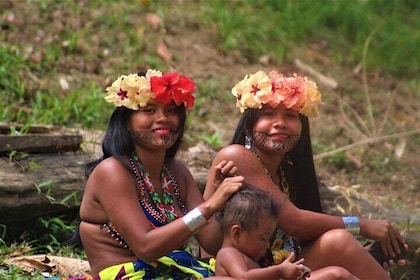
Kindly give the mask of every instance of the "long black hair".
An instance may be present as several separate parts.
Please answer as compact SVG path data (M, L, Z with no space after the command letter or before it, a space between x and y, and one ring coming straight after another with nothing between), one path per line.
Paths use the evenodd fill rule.
M87 164L85 168L85 176L89 177L94 168L103 160L113 156L119 160L125 165L122 159L122 157L131 155L134 151L135 146L131 136L128 130L128 126L127 125L131 115L136 111L122 106L115 109L111 115L102 145L103 156L97 160L94 161ZM166 150L165 158L167 159L174 158L182 142L185 127L186 117L186 110L183 104L177 107L177 111L180 121L179 128L179 135L175 143L171 147Z
M316 175L311 144L309 121L306 116L300 114L300 118L302 125L301 137L293 149L286 153L282 160L280 167L285 173L287 181L290 187L289 193L294 204L299 208L318 212L322 212L322 208L320 198L318 180ZM238 144L245 145L245 136L250 133L263 112L260 109L248 108L242 115L239 121L233 137L230 144ZM282 171L278 170L280 176Z

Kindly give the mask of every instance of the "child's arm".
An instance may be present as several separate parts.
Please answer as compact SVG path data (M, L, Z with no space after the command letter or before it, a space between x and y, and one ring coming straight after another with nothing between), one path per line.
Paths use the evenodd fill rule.
M264 268L261 268L249 258L249 262L245 259L244 255L234 248L222 248L218 253L216 259L216 276L229 276L238 279L281 279L279 278L288 279L297 279L302 273L303 267L299 265L303 262L303 258L294 263L289 262L294 258L294 254L280 264Z

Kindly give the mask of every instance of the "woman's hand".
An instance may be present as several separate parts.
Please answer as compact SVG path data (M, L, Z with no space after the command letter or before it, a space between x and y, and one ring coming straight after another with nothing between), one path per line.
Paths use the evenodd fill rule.
M401 253L400 244L403 244L405 251L408 247L400 233L396 229L388 220L361 219L361 230L360 232L362 236L379 242L382 252L387 256L394 257ZM395 264L394 260L390 260L389 263L382 263L383 267L387 270ZM397 261L397 265L405 265L406 262L403 258Z
M213 213L223 208L224 205L231 195L232 195L241 189L245 181L244 176L234 176L232 177L228 177L223 180L213 195L205 202L210 209L211 209Z
M211 196L205 203L207 208L208 206L213 213L221 209L229 198L229 197L240 189L245 181L244 176L235 176L237 169L232 161L222 161L217 165L215 166L214 179L214 186L215 192Z
M225 178L234 176L237 172L237 167L235 166L233 161L228 161L224 160L215 166L214 179L214 188L216 191Z

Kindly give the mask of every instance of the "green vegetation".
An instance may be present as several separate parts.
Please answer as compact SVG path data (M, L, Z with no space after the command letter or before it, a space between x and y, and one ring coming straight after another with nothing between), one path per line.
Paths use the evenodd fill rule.
M0 45L0 90L2 95L0 121L7 122L55 124L103 129L111 109L103 100L103 88L119 74L147 67L166 69L169 65L159 58L153 50L149 50L146 40L157 40L147 36L148 27L144 21L145 13L152 12L158 14L170 25L177 25L184 29L190 16L210 28L216 27L216 47L225 52L238 52L250 62L255 62L263 55L269 55L278 65L293 58L292 50L299 48L318 48L323 45L323 52L333 58L335 63L350 67L358 64L362 60L365 42L370 39L369 53L365 61L368 71L378 71L411 80L414 88L418 88L417 74L420 70L420 50L417 45L420 40L420 22L412 11L420 8L419 2L410 0L400 1L377 0L361 1L278 1L274 0L258 1L197 1L175 5L168 1L150 1L148 6L135 1L91 1L84 5L77 5L71 1L27 1L26 8L17 14L21 19L30 18L30 23L15 24L4 19L13 11L13 5L3 7L1 24L4 32L0 35L1 41L9 43ZM24 31L22 35L36 34L38 44L10 34ZM184 13L187 5L197 6L192 15Z
M181 59L175 55L171 64L159 56L154 46L164 35L194 28L212 31L210 40L221 56L229 54L244 63L258 63L263 56L268 56L272 65L290 65L300 53L318 53L323 57L307 56L314 63L327 57L330 61L320 69L330 72L331 65L339 65L350 72L360 64L364 76L374 73L400 79L408 88L413 98L420 98L418 74L420 70L420 2L416 0L328 0L324 1L302 0L279 1L275 0L213 0L155 1L139 0L121 1L22 0L0 2L0 121L25 126L20 132L12 129L11 134L25 133L25 128L32 124L53 124L68 127L104 129L113 108L104 101L104 88L119 75L147 68L156 68L166 72ZM69 238L66 234L76 228L69 217L44 217L37 220L31 232L17 233L15 229L0 227L0 260L25 245L31 248L30 253L76 254L84 258L83 253L63 243ZM229 76L205 75L196 79L200 94L188 119L192 132L185 137L191 142L202 140L217 149L223 145L223 135L213 127L207 128L191 123L198 118L203 123L214 118L211 109L228 101L221 85L229 81ZM357 123L353 131L364 133L364 137L381 136L383 124L370 122L372 113L379 111L378 105L367 103L349 119ZM42 279L40 275L26 276L17 268L0 266L0 279ZM343 105L347 108L371 98L367 87L356 92L346 84L343 93L354 94L352 104ZM339 169L351 169L351 161L342 153L336 153L325 162ZM367 167L381 174L390 168L394 171L395 160L388 168L381 165L386 155L374 155ZM156 14L164 20L154 29L145 21L148 13ZM315 141L314 151L327 152L332 148ZM389 120L386 110L379 113L383 121ZM37 187L48 193L49 183ZM359 134L349 138L355 142L360 140ZM183 40L181 36L168 40ZM19 156L12 152L9 157ZM386 92L387 98L394 94ZM418 146L420 138L415 139Z

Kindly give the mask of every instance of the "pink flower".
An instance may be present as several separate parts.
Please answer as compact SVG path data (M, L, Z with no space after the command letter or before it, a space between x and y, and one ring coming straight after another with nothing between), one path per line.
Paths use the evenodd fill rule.
M261 108L264 103L272 107L276 107L281 103L287 108L294 110L309 117L314 117L318 115L318 106L321 102L321 94L318 90L316 84L305 77L294 74L290 78L276 71L271 71L268 77L263 71L259 71L253 74L247 76L232 89L232 93L237 99L237 105L242 113L248 108Z
M294 110L299 111L303 107L306 100L306 85L304 79L296 74L291 77L286 77L283 79L275 90L275 92L285 97L283 101L282 101L286 108L290 108Z

